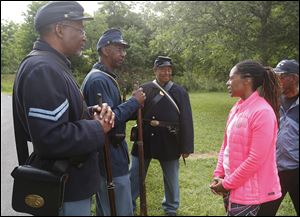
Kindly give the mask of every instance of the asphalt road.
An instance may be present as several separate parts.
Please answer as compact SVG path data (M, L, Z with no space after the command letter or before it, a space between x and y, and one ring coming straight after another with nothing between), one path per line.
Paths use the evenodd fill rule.
M14 211L11 206L13 179L10 174L11 172L18 163L17 159L17 155L15 145L14 133L13 128L12 105L12 99L10 95L6 95L1 93L1 216L17 216L26 215L23 213L19 213Z

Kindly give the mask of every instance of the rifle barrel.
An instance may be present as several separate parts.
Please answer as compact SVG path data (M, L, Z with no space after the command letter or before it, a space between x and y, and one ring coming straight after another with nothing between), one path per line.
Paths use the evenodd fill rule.
M139 165L139 180L140 200L140 215L143 216L147 216L147 212L146 195L145 175L144 156L143 141L142 122L142 112L140 107L138 110L137 122L138 128L138 139L137 143L138 147Z
M110 142L107 134L105 134L104 153L105 162L104 160L105 167L107 180L107 187L109 199L110 208L110 212L111 216L116 216L116 210L115 199L114 190L115 186L113 182L112 171L112 167L110 155L109 144ZM102 106L102 97L101 93L99 93L97 94L98 100L98 105L101 106Z

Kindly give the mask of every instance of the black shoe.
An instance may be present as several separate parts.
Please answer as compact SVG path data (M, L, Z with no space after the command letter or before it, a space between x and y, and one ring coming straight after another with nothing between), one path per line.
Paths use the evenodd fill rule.
M165 214L167 215L165 216L176 216L176 213L174 212L170 212Z

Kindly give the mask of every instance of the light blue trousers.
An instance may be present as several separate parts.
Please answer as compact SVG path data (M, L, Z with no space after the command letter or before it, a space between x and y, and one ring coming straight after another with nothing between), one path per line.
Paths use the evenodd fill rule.
M171 161L159 161L163 172L164 190L164 197L162 201L162 206L163 210L167 213L175 213L179 206L179 176L178 178L179 170L179 160L173 160ZM139 161L137 157L133 156L132 157L130 172L131 189L132 199L132 204L134 211L136 207L136 200L139 195ZM145 164L144 162L146 173L147 174L148 169L151 159L145 159Z
M91 198L89 198L87 199L78 201L68 202L64 202L62 207L60 211L59 212L59 216L90 216L91 214Z
M131 190L129 174L126 175L112 178L115 185L114 193L115 197L116 212L117 216L133 216L132 200L131 195ZM110 209L109 200L106 182L106 177L105 179L102 175L101 178L100 189L99 191L96 195L96 212L97 216L110 216Z

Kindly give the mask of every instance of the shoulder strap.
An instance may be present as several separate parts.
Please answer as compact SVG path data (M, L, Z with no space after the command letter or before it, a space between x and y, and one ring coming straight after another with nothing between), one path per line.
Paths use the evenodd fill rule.
M92 74L97 73L95 72L101 73L107 76L112 80L114 84L117 88L119 93L119 97L121 101L121 93L119 85L115 78L110 75L107 73L98 69L93 68L91 71L84 80L82 85L81 88L82 93L83 91L85 86L89 78Z
M151 101L149 105L150 106L145 107L144 110L144 116L145 116L147 115L149 111L151 111L156 104L162 99L163 95L160 94L160 91Z
M92 69L91 72L89 72L87 76L85 78L80 88L81 92L83 93L85 86L87 82L91 75L95 73L96 72L98 72L96 70Z
M158 84L156 80L151 81L160 89L163 94L161 95L165 95L167 98L176 109L179 115L180 113L180 111L177 105L170 95L169 95L167 91L169 91L171 88L173 84L172 80L171 82L170 80L169 82L166 86L165 88L167 88L165 89L163 88ZM166 90L168 88L170 89Z

